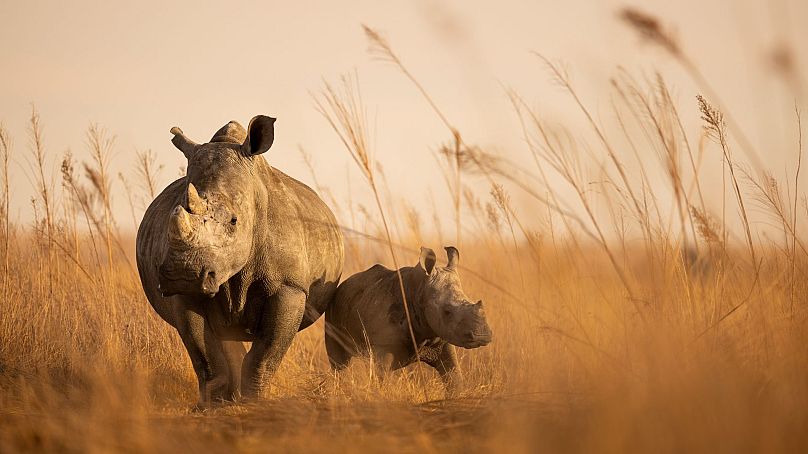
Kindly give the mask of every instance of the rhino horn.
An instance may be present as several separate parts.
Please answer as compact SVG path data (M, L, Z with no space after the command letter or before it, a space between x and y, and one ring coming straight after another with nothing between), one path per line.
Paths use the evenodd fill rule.
M199 194L197 190L193 184L189 182L188 186L187 195L188 206L190 213L197 215L203 215L207 210L207 205L205 201Z
M187 137L180 128L175 126L171 128L170 132L175 136L172 138L172 142L189 160L199 145Z
M177 206L174 210L170 218L169 225L169 238L174 240L181 241L189 238L192 230L190 217L187 211L181 206Z
M447 254L448 260L447 268L451 269L455 269L459 261L459 252L454 246L448 246L444 248Z

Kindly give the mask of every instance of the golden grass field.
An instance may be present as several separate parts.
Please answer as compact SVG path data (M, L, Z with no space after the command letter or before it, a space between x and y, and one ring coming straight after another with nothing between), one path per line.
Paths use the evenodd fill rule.
M428 99L451 139L438 156L456 212L440 218L454 233L445 239L422 227L438 216L425 205L412 208L386 189L374 166L385 154L367 152L361 103L352 80L326 87L315 101L371 184L355 184L354 191L376 192L379 206L357 207L324 188L316 188L346 226L346 276L380 262L392 266L391 249L400 265L416 263L418 247L457 243L461 252L461 274L466 294L485 301L495 341L485 348L460 351L463 379L457 394L446 397L437 374L423 366L407 368L379 384L368 361L357 361L341 376L331 374L323 345L323 319L298 335L263 400L193 412L197 381L178 335L155 314L144 297L134 265L134 236L121 232L111 214L110 201L154 196L155 157L139 155L138 174L125 186L109 172L109 135L94 127L87 136L94 159L83 170L67 155L59 175L36 175L35 224L17 225L9 220L8 156L24 155L40 170L45 151L38 145L39 118L31 116L31 147L13 146L5 132L1 141L5 186L0 244L2 272L0 311L0 452L37 451L98 452L238 451L437 452L805 452L808 448L808 255L802 234L808 208L800 181L801 136L784 152L793 157L789 181L779 181L755 165L755 153L705 88L704 98L680 106L672 101L662 76L645 84L626 77L615 81L620 123L609 126L595 121L559 67L548 61L548 70L588 119L586 139L573 141L574 131L545 121L515 93L509 93L534 161L512 163L466 141L381 36L366 29L373 50L402 71ZM688 68L687 54L652 19L631 11L624 17L648 39ZM678 118L685 109L701 109L705 132L686 133ZM717 208L704 203L702 187L707 180L724 193ZM661 165L667 178L665 195L654 193L648 174ZM718 173L701 171L703 161L721 162ZM517 190L532 202L518 205L510 200ZM753 214L769 219L765 229L748 218ZM549 174L564 182L563 188L549 184ZM377 208L383 210L389 234L380 220ZM466 191L471 181L484 191Z

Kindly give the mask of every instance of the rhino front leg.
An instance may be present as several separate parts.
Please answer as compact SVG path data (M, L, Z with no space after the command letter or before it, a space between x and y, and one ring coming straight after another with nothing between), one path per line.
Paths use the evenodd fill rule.
M227 394L235 401L241 397L241 378L242 366L246 353L246 349L243 343L239 341L226 341L222 343L223 345L224 353L228 362L229 380Z
M274 374L297 332L304 314L306 298L305 293L299 289L283 286L266 304L259 325L257 336L244 360L242 368L242 392L245 398L259 397L267 382Z
M380 349L381 350L373 352L373 358L375 377L379 385L383 383L392 370L393 368L395 358L393 353L391 352Z
M425 359L425 362L436 369L445 385L448 395L452 395L457 390L458 372L457 364L458 362L455 347L447 342L444 342L437 353L436 357Z
M221 341L217 339L201 313L190 308L183 311L181 322L176 328L188 353L198 380L199 394L197 408L202 409L207 407L213 403L220 403L224 401L234 401L238 396L238 383L232 383L232 376L229 362Z

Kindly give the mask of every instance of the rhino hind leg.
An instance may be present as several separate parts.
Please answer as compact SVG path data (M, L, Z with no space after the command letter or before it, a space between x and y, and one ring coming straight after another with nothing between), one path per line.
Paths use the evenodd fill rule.
M244 359L241 372L242 394L247 398L255 398L260 396L269 380L277 370L283 357L290 346L297 332L304 314L306 299L305 293L300 289L284 286L276 294L271 297L265 306L259 325L259 329L256 338Z
M304 315L299 328L299 332L316 322L325 312L329 302L333 299L337 287L337 283L332 281L327 281L323 278L316 280L310 287Z

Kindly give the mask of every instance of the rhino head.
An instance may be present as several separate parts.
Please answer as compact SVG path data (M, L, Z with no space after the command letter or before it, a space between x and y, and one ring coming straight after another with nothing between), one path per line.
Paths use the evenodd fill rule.
M424 313L427 323L437 336L454 345L465 348L475 348L487 345L492 339L492 333L485 316L482 300L472 304L463 291L457 269L459 261L459 251L453 247L445 247L449 261L445 268L436 267L436 255L431 249L422 247L419 267L426 273L427 278L421 294L421 302L424 308Z
M247 131L238 123L233 120L217 131L209 143L198 144L187 138L178 127L171 128L172 142L188 160L184 196L168 215L166 253L158 269L160 290L164 296L179 294L215 296L222 284L244 268L250 257L256 224L256 215L258 203L254 172L256 157L270 148L274 139L274 118L261 115L252 118Z

